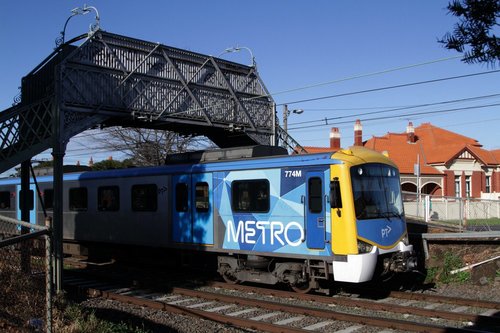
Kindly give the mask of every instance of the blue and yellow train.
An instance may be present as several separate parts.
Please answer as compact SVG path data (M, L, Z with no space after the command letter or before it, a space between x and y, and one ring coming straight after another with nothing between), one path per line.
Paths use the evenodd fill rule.
M352 147L338 152L303 155L284 155L247 158L240 158L237 151L199 155L194 162L177 163L156 167L64 174L64 219L63 232L65 240L75 240L80 242L137 245L165 248L217 253L218 271L226 281L235 283L249 281L271 284L286 283L299 292L317 289L325 282L340 281L357 283L371 280L376 272L406 272L416 267L416 260L408 240L401 193L398 168L386 156L362 147ZM52 177L38 177L39 192L32 183L31 222L44 224L40 202L41 198L49 213L53 205ZM20 218L19 200L20 179L0 179L0 214Z

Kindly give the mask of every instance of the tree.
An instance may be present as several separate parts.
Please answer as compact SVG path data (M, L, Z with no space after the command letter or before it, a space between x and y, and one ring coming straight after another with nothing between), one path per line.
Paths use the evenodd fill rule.
M130 159L126 159L122 161L118 161L110 159L109 159L94 163L92 166L92 170L97 171L115 169L122 169L127 168L134 167L134 165Z
M174 132L152 129L130 128L114 127L107 129L108 134L104 140L99 140L99 145L109 150L121 152L128 156L132 164L136 166L152 166L163 165L168 154L183 152L200 149L200 147L213 147L213 144L207 139L191 136L182 136Z
M453 33L447 33L439 42L443 44L445 48L463 53L463 61L467 63L486 63L494 66L500 62L500 38L495 35L495 29L499 27L497 20L500 16L500 1L496 0L456 0L449 3L447 9L453 15L459 18L459 22L454 27Z

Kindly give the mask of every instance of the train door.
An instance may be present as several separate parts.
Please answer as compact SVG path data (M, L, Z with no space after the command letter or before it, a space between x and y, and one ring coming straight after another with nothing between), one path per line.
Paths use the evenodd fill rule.
M172 177L173 181L173 187L174 191L173 198L172 234L172 241L179 243L191 243L193 234L191 212L191 199L192 191L190 191L191 183L191 175L177 175Z
M191 195L194 203L191 207L192 221L192 235L193 237L192 242L198 244L213 245L213 207L211 191L212 191L212 178L211 174L193 174L191 181Z
M213 245L213 206L211 193L212 185L212 179L211 174L196 174L192 175L179 175L173 177L174 198L173 207L173 228L172 233L174 242L200 244L209 245Z
M29 197L30 219L30 223L32 224L36 224L36 217L37 213L36 208L36 201L37 201L35 197L36 191L36 187L34 184L30 184ZM16 196L18 201L17 204L17 219L21 221L21 201L20 203L21 194L20 196L21 190L21 185L17 185L16 192Z
M324 183L324 172L308 172L306 178L306 189L307 193L306 200L306 244L308 248L315 249L324 249L325 243L325 225L326 227L325 218L325 200L322 199L325 197L323 182Z

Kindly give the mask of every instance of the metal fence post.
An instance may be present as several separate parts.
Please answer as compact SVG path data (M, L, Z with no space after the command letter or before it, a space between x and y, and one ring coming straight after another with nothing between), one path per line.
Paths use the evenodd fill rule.
M45 221L46 226L48 229L48 233L45 237L46 256L45 260L46 270L46 333L52 333L52 288L53 284L52 265L52 231L51 224L52 226L52 221L51 217L47 217Z

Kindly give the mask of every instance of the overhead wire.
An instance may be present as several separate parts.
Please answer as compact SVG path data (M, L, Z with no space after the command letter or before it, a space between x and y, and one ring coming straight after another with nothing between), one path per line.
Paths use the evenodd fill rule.
M278 104L276 105L278 106L295 104L334 98L356 95L361 94L381 91L401 88L420 85L441 82L458 79L473 77L475 76L491 74L500 72L500 68L499 70L495 70L468 74L455 76L436 79L415 82L396 85L382 87L363 90L338 94L299 100L286 102Z
M312 120L290 123L289 122L289 126L304 124L319 122L330 121L348 118L358 118L362 116L400 111L425 107L443 105L447 104L460 103L479 100L483 99L487 99L496 97L500 97L500 93L494 94L479 96L470 97L466 98L444 101L416 105L404 107L397 107L384 110L365 112L348 115ZM293 129L293 127L289 127L289 129Z
M500 106L500 103L494 103L496 104L481 105L477 106L473 106L443 110L436 110L419 112L404 114L367 118L362 119L363 122L369 121L391 119L396 118L400 118L415 115L433 114L444 113L449 113L454 112L465 111L473 109L478 109L496 106ZM322 126L329 126L333 124L327 124L313 125L293 127L289 128L289 130L293 130L300 129L310 128ZM335 122L335 125L342 124L351 123L352 120L347 121Z

